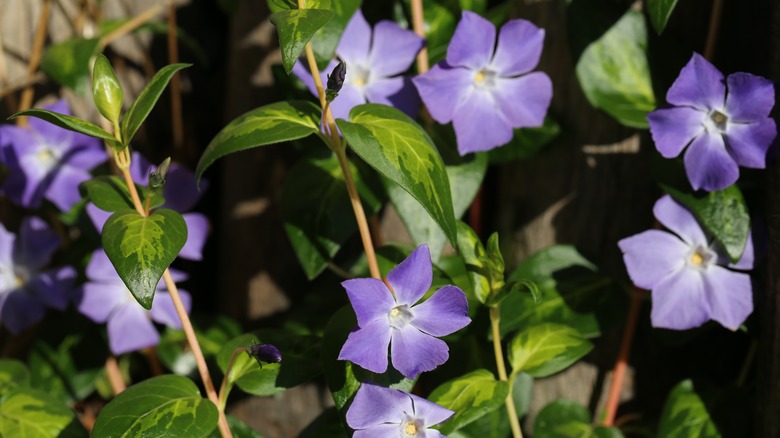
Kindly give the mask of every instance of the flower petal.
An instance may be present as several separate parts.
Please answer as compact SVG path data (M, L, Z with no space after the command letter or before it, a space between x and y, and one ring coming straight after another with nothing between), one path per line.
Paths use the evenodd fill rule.
M723 136L715 134L705 134L695 138L684 155L684 164L689 181L695 190L701 189L712 191L723 189L735 183L739 176L738 165L726 149Z
M464 292L456 286L444 286L437 291L427 300L411 309L414 316L411 324L427 334L438 337L449 335L469 324L471 320L468 316L468 303Z
M412 379L424 372L431 371L448 360L448 346L444 341L424 333L409 324L405 328L392 330L392 336L390 348L393 367L406 377Z
M499 113L496 102L493 100L492 93L486 90L474 89L462 104L456 109L453 120L453 125L455 130L459 154L463 155L473 152L486 151L505 144L512 139L513 131L508 121Z
M363 90L348 83L345 83L339 93L338 97L330 105L334 118L339 119L349 120L349 113L353 107L366 103L366 98L363 92Z
M346 417L347 424L354 429L366 429L387 423L400 425L405 412L413 412L412 400L409 395L399 390L384 387L370 383L363 383L358 390L347 412Z
M374 80L364 88L368 102L379 103L392 106L402 111L412 118L416 118L419 111L420 103L420 99L410 77L403 76L391 78Z
M194 173L183 166L176 163L172 163L166 177L166 184L164 188L165 207L180 212L185 212L189 211L195 206L202 196L204 183L201 183L201 190L198 190Z
M13 258L16 264L23 266L28 269L36 271L48 264L52 255L60 245L61 239L48 225L44 220L34 216L29 216L22 220L19 232L19 239L14 248Z
M18 288L13 290L4 292L6 296L2 303L0 310L0 320L8 329L11 333L15 335L26 329L41 320L45 314L45 309L38 299L32 295L24 288Z
M105 150L97 139L91 137L83 136L82 142L70 149L62 159L62 163L85 171L88 171L107 161L108 157Z
M493 96L499 107L503 116L513 128L536 127L542 126L552 98L552 82L546 74L541 72L536 72L514 78L497 78Z
M447 50L446 60L449 65L457 67L465 67L477 71L482 69L490 63L496 42L496 28L490 21L470 11L463 11L461 19L456 28Z
M388 273L387 279L395 294L397 304L411 306L421 299L430 287L432 283L432 263L428 246L426 244L422 244L415 249L408 257Z
M30 279L27 286L44 305L60 310L65 310L69 300L73 294L74 285L76 284L77 274L74 268L70 266L60 266L41 273Z
M371 429L357 430L353 433L352 438L398 438L399 436L400 425L396 424L382 424L369 428Z
M653 327L681 330L685 330L699 326L711 318L702 274L695 269L685 268L667 276L656 284L652 291L652 300L651 321Z
M412 80L432 117L438 122L442 124L451 122L455 113L455 109L461 106L461 102L466 98L473 85L473 72L465 68L452 67L444 62L440 62L423 75L416 76Z
M664 226L676 234L691 247L698 244L707 245L707 237L692 212L677 202L669 195L665 195L655 202L653 209L653 213L656 219Z
M703 111L718 110L722 109L725 103L726 93L725 82L722 73L698 53L694 53L687 65L681 70L680 74L669 89L666 98L669 103L679 106L691 106Z
M664 158L676 158L687 145L696 137L704 133L703 119L707 114L694 108L686 107L673 107L654 110L646 116L650 131L657 150Z
M727 130L725 137L727 147L729 152L739 165L743 167L764 169L766 165L767 152L774 140L777 134L776 122L770 118L765 118L756 123L744 124L729 124Z
M78 311L97 323L102 323L106 322L113 311L122 304L128 302L126 295L128 291L124 284L91 282L88 282L83 284L79 291L76 301L76 306Z
M396 304L396 303L386 285L380 280L372 278L358 278L347 280L341 283L345 289L351 304L356 314L358 325L362 327L377 319L382 318L386 320L389 312Z
M89 263L86 268L86 275L90 280L103 282L104 283L113 283L124 284L109 259L104 250L102 248L93 252Z
M105 223L112 214L112 213L104 211L100 209L90 202L86 207L87 214L98 233L102 233L102 229Z
M425 430L425 438L445 438L447 437L437 430L433 429L427 429L429 430Z
M70 208L81 200L81 195L79 191L79 185L83 182L88 180L92 177L87 171L68 165L62 165L55 169L52 178L51 183L47 184L45 197L51 201L62 211L68 211Z
M730 122L753 122L767 117L774 106L775 100L775 93L773 82L765 78L748 73L739 72L729 75L727 79L728 91L726 99L726 109Z
M355 329L350 333L339 354L338 360L349 360L367 370L377 373L383 373L387 370L388 360L388 348L391 338L391 329L389 323L386 318L375 320L365 325Z
M13 266L13 256L16 239L16 235L7 230L1 222L0 225L0 265L7 266Z
M617 243L623 253L625 263L629 276L634 284L638 287L649 290L655 288L659 282L672 273L682 269L685 265L685 258L690 249L685 243L670 233L658 230L648 230L621 240Z
M710 308L710 317L732 331L737 330L753 311L752 290L752 284L749 274L734 272L716 265L709 267L704 277L705 287Z
M292 73L302 81L314 96L318 96L317 89L310 71L306 63L299 60L293 67ZM323 85L327 83L327 74L329 74L338 63L336 60L331 60L324 70L320 72Z
M359 8L352 17L346 27L337 46L336 52L340 58L350 64L365 64L369 57L369 51L371 42L372 34L371 28Z
M172 299L169 292L157 290L154 297L152 308L150 311L151 317L154 321L167 326L175 328L182 328L181 321L176 310ZM192 301L191 295L186 291L179 289L180 298L188 314L190 313Z
M490 65L502 76L514 76L532 71L538 64L542 51L545 34L544 30L536 26L529 21L521 19L515 19L507 22L501 29L499 33L497 48Z
M435 403L413 394L409 394L414 404L414 413L415 417L425 419L425 426L428 427L441 423L447 420L456 413Z
M182 215L187 227L187 239L179 254L179 256L185 259L198 261L202 260L204 246L209 233L209 222L205 215L198 213L186 213Z
M417 54L424 45L424 40L410 30L403 29L392 21L383 20L375 25L369 62L373 76L388 77L402 73L408 69L414 61Z
M138 304L134 302L129 302L117 308L115 312L110 316L107 326L110 350L116 355L122 354L157 345L159 342L159 334L150 320L147 316L147 312Z
M740 270L751 270L753 269L756 257L756 249L754 246L754 236L757 232L756 227L750 230L746 244L742 255L740 259L737 263L731 263L727 256L722 249L719 251L718 258L718 264L726 265L730 268ZM757 238L761 241L761 237L766 237L758 234Z

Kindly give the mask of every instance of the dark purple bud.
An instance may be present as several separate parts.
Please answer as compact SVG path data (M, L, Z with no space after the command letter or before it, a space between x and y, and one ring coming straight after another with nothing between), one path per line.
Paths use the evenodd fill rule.
M281 353L277 347L271 344L255 344L246 348L248 353L248 354L256 359L262 366L262 362L273 363L279 363L282 359Z
M330 75L328 75L327 85L327 89L338 93L341 89L345 80L346 76L346 64L344 61L340 61L336 67L332 71Z

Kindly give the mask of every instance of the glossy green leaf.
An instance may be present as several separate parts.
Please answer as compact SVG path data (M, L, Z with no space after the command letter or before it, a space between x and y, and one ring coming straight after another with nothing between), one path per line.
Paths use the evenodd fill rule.
M585 407L574 401L559 399L548 404L538 414L534 424L534 438L620 438L624 437L618 428L600 426L593 426L589 413Z
M671 195L675 200L691 211L705 230L710 233L725 250L731 261L735 263L741 258L746 246L751 226L750 216L743 196L740 190L735 184L725 189L709 193L703 197L697 197L674 189L670 187L664 187L665 191Z
M117 140L112 135L95 125L75 117L50 111L48 110L34 108L19 112L8 118L11 119L22 116L31 116L39 118L64 129L80 133L100 139L105 140L112 144Z
M472 290L480 303L485 303L492 290L492 287L489 275L487 263L487 255L484 246L474 231L464 222L458 221L457 226L459 254L465 264Z
M677 0L648 0L646 4L652 25L658 34L661 34L665 28L670 17L677 3Z
M722 437L711 417L703 400L697 393L691 380L685 380L674 387L668 397L663 409L659 425L658 436L672 438L694 437L711 438Z
M71 89L81 95L85 95L88 89L90 74L90 59L97 50L99 45L99 38L84 39L80 38L73 38L48 46L41 57L40 69L48 76L60 84Z
M17 360L11 359L0 359L0 397L9 391L16 387L24 387L29 386L30 380L30 373L25 364Z
M518 280L504 285L498 292L490 296L489 297L485 304L492 307L497 306L511 294L522 293L529 293L533 299L535 304L542 302L542 295L537 284L529 280Z
M105 175L96 177L84 182L79 187L83 197L87 198L99 208L104 211L110 212L114 212L125 209L132 209L133 205L131 197L124 180L117 176L108 176ZM155 208L161 206L165 201L161 194L157 192L150 192L144 187L136 184L136 187L142 200L146 200L147 196L152 196L150 207Z
M317 31L314 37L311 41L316 60L319 68L322 69L326 68L329 62L333 57L343 32L350 20L361 4L361 0L340 0L332 1L329 7L314 4L309 0L307 3L307 7L323 9L331 9L334 13L333 18Z
M187 228L181 214L169 209L158 209L145 218L133 210L120 210L113 214L105 223L102 233L102 242L105 251L121 278L138 302L146 309L150 310L157 285L164 272L179 253L187 238Z
M409 117L399 110L388 106L376 104L363 104L351 109L349 122L339 119L337 123L349 145L360 157L384 176L411 194L425 209L441 228L451 243L456 244L457 234L449 181L443 161L427 133Z
M298 4L297 0L267 0L268 9L273 13L288 10L293 10L298 9ZM304 5L306 9L332 9L334 5L333 5L331 0L305 0Z
M419 203L403 189L393 183L386 181L386 189L389 197L410 235L416 244L426 243L429 247L433 261L438 262L447 239L437 224ZM455 217L459 218L465 213L479 190L487 168L487 158L485 154L473 154L445 166L450 186Z
M611 28L598 40L592 43L585 49L576 66L577 77L584 92L590 103L595 107L603 110L624 125L639 128L647 128L646 114L655 109L655 102L647 59L647 32L644 18L641 12L631 9Z
M530 280L538 286L541 297L541 303L529 293L511 294L502 302L500 328L502 337L515 330L524 330L538 324L546 322L562 324L576 328L587 338L598 336L601 332L603 321L616 320L621 313L616 309L613 318L611 312L619 304L623 304L611 279L598 273L596 266L580 255L573 246L559 245L544 249L532 255L520 264L508 278L508 284L520 280Z
M335 154L331 154L325 158L309 158L299 161L287 174L282 195L282 213L285 229L303 269L309 279L313 279L321 273L346 240L358 230L341 168ZM358 169L350 163L351 173L361 198L363 207L368 216L376 214L382 206L380 190L365 183Z
M124 99L124 94L120 83L110 63L104 54L99 54L96 58L93 69L93 78L92 91L94 104L103 117L104 117L113 124L118 123L121 112Z
M0 437L57 437L63 435L65 431L71 428L71 424L76 421L75 413L65 405L45 392L37 389L16 387L3 395L0 399Z
M315 33L334 17L334 11L323 9L294 9L274 13L270 16L270 20L277 28L281 49L282 59L283 65L288 75L291 73L293 67L302 53L306 45Z
M487 154L491 163L499 163L519 159L525 159L535 156L543 147L547 145L559 135L561 129L559 124L549 116L545 118L543 126L539 127L515 129L512 140L504 146L490 150Z
M311 102L303 101L287 101L275 103L257 108L246 113L233 120L224 128L218 134L209 144L201 157L196 169L196 175L199 182L205 170L209 167L219 158L231 153L253 148L302 138L319 133L320 109Z
M537 378L546 377L561 371L567 368L592 350L593 344L582 336L578 330L564 325L548 323L533 326L519 333L510 341L508 356L512 369L512 374L522 372Z
M231 358L237 347L247 347L259 342L273 344L279 349L282 355L282 361L278 363L263 363L262 368L255 359L249 356L247 352L242 352L237 355L230 373L229 382L234 383L245 392L260 396L267 396L276 394L310 380L317 376L321 372L319 356L320 346L319 338L307 335L300 335L289 331L277 330L267 330L242 335L226 343L217 355L217 362L224 373Z
M444 383L435 389L427 399L455 412L455 415L439 427L441 433L446 435L476 420L486 414L503 406L509 391L509 383L496 380L491 371L480 369Z
M121 126L122 140L125 145L129 145L137 131L148 116L154 107L173 76L181 70L192 65L190 64L180 64L168 65L159 70L152 78L145 88L141 92L125 114L121 122Z
M92 433L93 438L110 437L134 437L147 436L152 437L175 436L195 438L207 436L217 425L218 413L216 406L210 401L202 397L198 388L189 378L175 375L161 375L131 386L117 396L103 408L95 423Z

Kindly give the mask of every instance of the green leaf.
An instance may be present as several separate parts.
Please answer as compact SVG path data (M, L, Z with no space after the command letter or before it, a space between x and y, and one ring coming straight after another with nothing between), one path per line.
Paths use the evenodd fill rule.
M509 393L509 383L496 380L491 371L480 369L444 383L435 389L428 398L431 401L456 412L453 417L441 425L440 429L441 433L446 435L472 422L503 405Z
M522 293L530 293L536 305L542 302L542 295L536 283L528 280L518 280L505 285L499 292L489 297L485 304L491 307L497 306L511 294Z
M17 360L9 359L0 359L0 397L9 391L17 387L25 387L29 386L30 380L30 373L25 364Z
M459 254L465 264L472 290L480 303L485 303L492 290L492 286L490 281L487 263L487 255L484 246L477 235L468 225L461 221L457 221L458 245Z
M574 328L558 324L544 323L530 328L521 332L510 341L508 357L512 367L512 374L523 372L537 378L545 377L564 370L592 350L593 346L591 342L584 338L580 332Z
M93 80L92 91L94 104L100 113L113 124L118 123L121 112L124 99L124 94L120 83L109 61L103 54L99 54L96 59L93 69Z
M333 56L340 40L343 32L350 20L361 4L361 0L338 0L331 2L329 7L317 4L310 0L306 2L308 7L322 9L331 9L334 13L333 18L317 31L314 38L311 40L312 46L319 69L325 69ZM270 0L273 1L285 1L283 0Z
M124 180L117 176L103 176L96 177L84 182L79 187L83 197L87 198L103 211L114 212L125 209L132 209L133 205L131 197ZM152 196L150 207L155 208L163 205L165 201L160 193L148 191L145 187L136 184L136 188L142 200L146 200L147 196Z
M95 423L92 433L93 438L110 437L135 437L144 436L155 437L168 436L205 437L216 427L218 419L217 407L210 401L202 397L197 386L188 378L175 375L161 375L131 386L117 396L103 408Z
M600 426L593 426L587 409L575 401L560 399L545 406L539 413L534 424L534 438L622 438L623 434L616 428Z
M89 60L96 51L99 44L99 38L84 39L80 38L72 38L59 43L48 46L41 58L40 68L48 76L57 82L81 95L85 95L88 89L90 69Z
M16 387L3 395L0 399L0 437L56 437L64 435L65 431L72 428L71 423L76 421L75 414L67 406L43 391L37 389Z
M655 109L655 100L652 88L646 52L647 46L647 33L644 18L640 11L630 10L598 40L592 43L585 49L576 66L576 73L581 86L589 102L595 107L603 110L624 125L639 128L647 128L646 114Z
M279 102L257 108L242 115L232 121L224 128L218 134L209 144L201 157L196 169L196 176L199 181L206 169L218 159L228 154L257 147L303 138L313 134L319 134L320 109L312 103L307 101L291 101L287 102Z
M263 436L254 430L248 425L231 414L226 415L227 422L232 434L233 438L263 438ZM219 428L215 428L208 436L208 438L223 438Z
M491 163L499 163L519 159L529 158L534 156L545 146L557 137L560 133L560 125L549 116L545 118L543 126L539 127L515 129L512 140L507 144L501 147L490 150L487 154Z
M300 335L289 331L279 330L266 330L253 333L244 334L226 343L217 355L217 362L224 373L231 358L237 347L248 347L258 342L274 344L281 352L283 360L279 363L263 363L261 367L255 359L249 356L247 352L242 352L237 355L230 373L229 382L234 383L245 392L260 396L270 396L313 379L321 372L319 356L320 344L319 338L307 335Z
M159 70L152 78L145 88L141 92L123 117L121 124L122 141L125 145L129 145L140 126L145 120L152 110L173 76L179 71L192 65L190 64L180 64L168 65Z
M663 32L672 13L677 3L677 0L647 0L647 7L652 25L659 35Z
M309 41L315 33L334 17L334 12L330 10L320 9L297 9L295 10L287 10L274 13L270 16L270 20L277 28L281 48L282 60L286 72L289 76L293 67Z
M282 213L285 229L297 256L309 280L315 279L326 267L328 263L341 247L344 242L358 230L341 168L334 153L325 158L307 158L298 162L287 174L282 195ZM350 162L350 169L364 208L368 216L376 214L383 205L380 190L366 183L357 168Z
M150 310L157 285L164 272L179 253L187 238L187 227L180 214L170 209L155 210L151 215L144 217L134 210L120 210L113 214L105 223L102 233L102 241L105 251L121 278L138 302L146 309Z
M41 340L35 342L27 358L30 369L30 380L33 387L46 390L49 395L57 398L63 403L71 403L87 398L95 389L95 382L102 369L102 363L97 364L85 355L85 348L101 353L102 348L97 348L92 344L96 339L86 339L80 334L68 334L61 341L52 343Z
M294 10L298 9L298 4L296 0L267 0L267 4L270 11L273 13L289 10ZM307 0L303 3L306 9L332 9L333 5L331 0Z
M711 417L703 400L696 392L692 380L686 380L676 385L669 395L662 411L659 427L658 436L672 438L681 437L705 437L709 438L722 437Z
M349 122L339 119L337 123L349 145L361 158L387 178L400 186L415 198L437 223L452 244L456 243L457 233L450 186L443 161L427 133L409 117L399 110L388 106L376 104L363 104L351 109Z
M385 184L388 195L413 240L417 244L427 243L431 253L431 257L434 262L438 261L447 239L437 224L419 203L403 189L397 185L385 180ZM479 190L487 168L487 159L486 154L472 154L467 157L445 166L450 186L455 217L459 218L465 213Z
M667 186L663 186L664 190L680 203L692 212L704 229L711 234L715 239L725 250L731 262L735 263L739 261L745 249L751 228L750 218L743 195L735 184L725 189L709 193L703 197L698 197L679 191Z
M49 110L33 108L13 114L9 119L13 119L22 116L31 116L39 118L64 129L65 129L108 141L109 143L113 144L117 141L112 135L95 125L75 117L50 111Z
M622 295L617 294L614 282L609 278L598 273L596 267L581 255L571 246L559 245L547 248L535 253L520 264L507 280L510 284L515 281L526 280L536 283L541 294L541 303L530 294L511 294L502 302L500 328L502 337L515 330L524 330L541 323L547 322L563 324L576 328L587 338L598 336L601 332L603 321L619 320L621 314L617 304L623 304Z

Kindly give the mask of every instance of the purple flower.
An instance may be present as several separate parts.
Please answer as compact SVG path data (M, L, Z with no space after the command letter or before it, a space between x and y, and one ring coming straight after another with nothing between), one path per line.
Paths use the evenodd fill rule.
M436 65L428 72L413 79L423 101L434 119L440 123L453 123L460 154L489 150L507 143L513 138L513 128L542 126L552 98L552 82L544 72L531 72L538 64L542 49L545 32L528 21L519 19L509 21L502 27L496 45L496 28L492 23L472 12L464 11L447 51L446 60Z
M164 288L164 284L160 283L153 299L152 309L148 311L138 304L119 276L103 250L100 249L94 252L86 270L87 282L82 285L77 302L77 307L79 311L97 323L107 323L107 327L110 350L117 355L157 345L159 341L159 334L152 321L174 328L182 328L170 295ZM191 305L191 296L185 291L179 290L183 304L189 313ZM185 279L183 274L171 270L175 281L181 281Z
M412 117L416 117L419 107L419 99L410 78L405 76L398 76L410 67L423 44L423 40L411 31L403 29L391 21L379 21L373 31L359 9L353 16L344 31L336 50L338 57L346 63L347 71L346 78L337 98L332 102L331 107L335 118L349 119L349 112L354 107L367 102L384 104L396 107ZM312 93L318 95L309 69L298 62L293 69L293 73L304 82ZM327 74L333 70L338 63L334 59L321 73L323 84L327 81Z
M187 241L178 256L190 260L201 260L203 248L209 231L209 223L205 215L198 213L185 213L193 208L200 199L201 193L197 188L194 174L184 167L176 163L171 163L166 176L166 184L163 190L165 201L163 207L175 210L182 214L188 229ZM134 181L139 184L145 185L150 172L156 168L148 160L138 153L133 152L130 171ZM88 204L87 209L88 215L99 232L112 213L101 210L93 204ZM203 187L205 182L200 183Z
M36 217L27 217L22 221L18 237L9 232L0 223L0 320L13 334L17 334L43 318L46 306L62 310L66 307L68 297L76 277L76 271L70 266L42 270L49 262L52 255L59 247L60 239L47 225L44 221Z
M445 437L440 432L429 428L447 420L456 413L423 398L395 389L382 387L371 383L363 383L358 390L346 415L347 424L354 430L353 438L396 437L407 437L434 438Z
M752 238L748 241L741 260L735 264L730 264L722 249L707 237L691 212L666 195L657 201L653 211L657 220L672 232L649 230L621 240L618 244L624 255L624 259L629 275L636 286L652 291L652 303L651 320L654 327L682 330L696 327L711 319L732 330L736 330L753 310L751 278L748 274L732 270L752 270L754 254Z
M443 286L423 303L417 304L432 284L432 264L428 247L422 244L410 254L404 261L389 272L387 279L395 294L394 298L384 281L372 278L351 279L342 283L356 314L358 327L351 332L337 359L351 361L372 372L384 373L388 366L388 344L391 352L393 366L406 377L413 378L423 372L432 370L448 360L448 345L438 338L452 333L470 324L467 299L463 291L454 286Z
M723 189L735 183L739 176L739 166L750 168L765 168L767 151L776 136L776 124L768 115L774 105L774 88L772 82L764 78L747 73L735 73L728 76L725 81L722 73L703 57L695 53L667 92L666 99L673 107L654 110L647 116L652 136L658 150L665 158L675 158L687 147L684 157L686 173L693 188L711 191Z
M45 197L63 211L67 211L81 199L78 187L80 183L89 179L91 169L106 161L107 155L99 140L63 129L40 119L29 117L29 128L7 125L0 126L0 158L9 169L9 175L3 187L5 194L15 203L27 208L38 208ZM63 100L45 108L59 113L70 114L67 103Z

